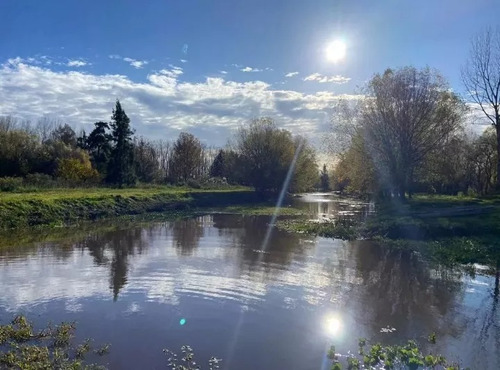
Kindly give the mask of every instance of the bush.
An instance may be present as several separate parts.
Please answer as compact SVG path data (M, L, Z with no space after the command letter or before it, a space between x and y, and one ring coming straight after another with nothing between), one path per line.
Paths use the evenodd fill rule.
M4 191L6 192L18 190L23 184L23 179L19 177L2 177L4 178L0 178L0 191Z
M188 179L186 184L187 184L188 187L196 189L200 189L202 187L199 181L195 179Z
M57 183L50 175L39 173L34 173L32 174L28 174L25 179L25 184L28 185L35 187L46 188L56 187Z
M88 159L84 160L70 158L68 159L62 159L58 161L57 176L69 184L74 185L85 183L97 183L99 178L99 174L96 170L92 168L90 161Z

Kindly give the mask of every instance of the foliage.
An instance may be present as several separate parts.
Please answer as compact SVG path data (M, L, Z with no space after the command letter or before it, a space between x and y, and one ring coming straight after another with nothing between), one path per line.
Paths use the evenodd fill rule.
M294 139L289 131L277 128L275 123L269 118L255 119L248 127L242 127L236 135L236 147L243 176L244 182L253 186L258 191L267 191L276 192L281 191L290 169L291 176L289 185L293 191L299 192L310 188L316 183L318 174L314 151L303 138Z
M187 345L183 345L181 349L182 356L181 357L176 354L168 349L164 349L163 351L168 358L167 366L172 370L193 370L201 368L194 359L194 352L192 348ZM219 369L221 367L219 365L222 360L215 357L211 357L208 361L208 369L211 370Z
M15 128L11 129L6 127L2 129L0 124L0 176L23 176L35 170L38 165L38 159L41 155L39 143L36 136L30 133Z
M173 153L170 166L170 179L174 182L186 182L190 179L194 179L201 177L197 170L198 170L202 161L202 146L199 140L191 134L184 132L182 132L173 147Z
M325 163L323 166L323 168L320 174L320 189L325 192L329 191L330 189L330 180L327 168Z
M375 169L371 158L367 153L362 136L357 133L352 139L351 146L344 152L339 155L339 159L334 170L335 186L335 190L345 191L352 193L372 193L377 191L377 183L375 173Z
M353 240L359 237L358 223L354 222L354 220L347 218L337 218L337 219L321 222L304 220L302 219L295 219L281 220L277 222L277 227L287 231L332 238L344 240Z
M111 137L109 133L109 124L105 122L99 121L94 124L95 127L87 138L84 132L83 135L80 139L80 146L84 149L88 150L93 166L103 175L105 175L112 149L111 142Z
M92 168L88 155L85 155L83 159L68 158L64 159L60 159L58 162L58 168L56 173L57 177L63 179L69 184L94 183L98 182L99 178L99 174L96 170Z
M139 181L146 183L155 183L160 181L161 176L159 167L157 150L153 144L141 137L140 139L134 141L134 154L135 172Z
M411 188L415 171L423 162L427 155L441 146L447 137L459 129L464 111L464 105L457 97L448 91L448 87L442 77L428 69L418 70L412 66L394 71L389 69L381 75L375 75L368 85L369 98L361 114L360 131L364 138L364 143L373 160L380 183L384 190L404 196Z
M358 340L358 350L356 355L352 352L348 355L336 354L335 346L331 346L327 354L328 359L331 361L332 365L331 369L342 369L344 364L347 369L351 370L367 368L392 369L406 369L413 370L429 368L436 369L457 370L461 369L458 363L448 361L444 356L430 352L427 355L414 340L409 340L405 345L383 345L379 343L368 345L366 339L362 338ZM432 345L435 343L435 336L430 335L433 339Z
M67 124L59 125L55 130L50 133L50 137L49 141L56 142L60 142L67 146L74 148L77 146L77 139L76 134L72 128Z
M218 153L213 162L210 168L210 176L213 177L226 177L226 155L225 151L221 149Z
M80 344L72 344L75 331L75 325L70 323L64 323L54 326L49 325L44 330L36 331L31 323L23 316L17 316L9 325L0 325L0 368L5 369L104 369L104 367L86 363L85 359L86 355L93 352L99 355L104 355L110 346L105 346L101 348L93 349L89 339Z
M3 177L1 178L0 179L0 191L13 191L18 189L22 186L23 182L23 179L18 177Z
M114 144L111 153L107 168L107 181L120 186L133 184L136 179L134 171L134 164L132 138L133 132L130 126L130 120L123 109L119 101L117 100L112 116L111 131L111 138Z

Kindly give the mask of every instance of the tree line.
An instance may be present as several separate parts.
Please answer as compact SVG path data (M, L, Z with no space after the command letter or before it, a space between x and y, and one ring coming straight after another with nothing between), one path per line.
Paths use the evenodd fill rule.
M75 186L90 185L129 186L139 184L170 184L191 186L237 184L251 186L262 192L276 192L280 190L289 172L291 176L287 185L291 191L304 191L312 189L319 179L315 150L304 138L293 136L289 131L278 128L271 118L256 119L238 130L234 137L234 144L223 149L207 148L196 136L182 131L176 141L152 140L135 136L130 120L121 104L118 100L112 110L111 122L97 121L89 133L82 131L78 136L69 125L43 119L34 125L29 122L19 121L11 117L0 117L0 187L6 189L24 184L39 186Z
M429 68L418 69L413 67L387 69L384 73L375 75L367 84L362 101L338 101L333 121L336 161L333 171L334 187L339 190L366 193L375 193L383 197L393 196L403 198L417 192L456 194L460 192L485 195L500 189L500 57L500 31L494 32L488 30L473 40L469 59L462 71L462 79L467 92L493 126L478 135L467 130L466 120L479 119L473 110L450 87L442 75Z
M330 172L325 164L319 172L315 151L306 139L279 128L271 118L258 118L240 128L225 149L206 148L193 134L182 132L175 142L136 137L130 121L119 101L115 104L110 122L98 121L91 132L77 135L70 126L41 120L36 126L7 117L0 118L0 179L0 188L21 181L35 184L53 181L69 184L104 184L116 186L129 186L137 183L174 184L198 186L202 183L226 183L252 186L259 191L277 192L284 186L295 192L316 189L378 194L383 197L405 198L415 192L487 194L500 189L500 32L488 30L473 40L469 59L462 72L462 78L468 94L492 125L480 135L469 132L466 124L471 115L470 106L454 92L441 74L429 68L406 67L387 70L374 76L365 86L361 100L338 100L332 122L333 136L328 142L336 151L330 158L334 165Z

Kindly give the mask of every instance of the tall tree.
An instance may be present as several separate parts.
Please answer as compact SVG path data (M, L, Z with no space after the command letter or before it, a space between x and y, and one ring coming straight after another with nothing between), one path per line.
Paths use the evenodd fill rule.
M240 129L236 137L236 149L240 159L239 163L242 168L242 175L244 183L254 186L257 191L264 191L279 192L283 186L291 187L295 191L303 191L315 184L317 180L318 171L313 150L303 138L294 139L289 131L278 128L272 119L268 118L255 119L249 126ZM284 183L291 168L291 176L288 183Z
M408 67L396 70L387 69L382 75L376 74L368 85L368 95L361 114L360 127L366 148L376 168L378 178L385 190L404 198L407 191L411 196L411 188L415 171L432 151L440 147L450 135L460 128L465 107L458 97L451 92L443 78L428 68L420 70L413 67Z
M133 148L132 139L133 131L130 127L130 120L123 109L118 99L117 101L112 115L111 130L111 138L114 145L111 152L110 160L108 164L107 181L121 186L125 184L131 184L135 182L134 164L133 155Z
M170 165L170 176L173 181L177 182L181 181L185 182L189 179L197 178L199 168L202 163L202 144L196 137L191 134L182 131L178 139L174 144L173 148L172 161Z
M222 149L220 149L211 165L209 172L211 177L225 177L225 151Z
M482 111L494 127L496 131L497 155L500 159L500 28L495 31L488 29L482 33L476 36L472 41L471 49L468 61L462 71L462 80L469 94L472 98L480 107ZM500 161L497 162L496 183L497 190L500 190Z
M59 141L70 147L75 148L77 145L77 139L75 131L67 124L57 126L51 133L49 138L53 141Z
M84 149L88 150L93 164L99 172L103 175L106 173L108 164L110 158L112 147L112 137L108 132L110 128L108 123L100 121L94 124L95 127L85 140Z
M154 144L142 137L137 140L134 140L134 154L135 172L139 180L146 183L150 183L158 181L160 177L160 160L158 151Z

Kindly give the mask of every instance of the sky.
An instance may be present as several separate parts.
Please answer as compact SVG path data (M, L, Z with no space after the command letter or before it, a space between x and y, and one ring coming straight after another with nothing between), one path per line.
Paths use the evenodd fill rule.
M385 70L410 65L436 68L449 82L452 89L465 96L460 78L460 69L467 59L471 37L486 28L499 26L500 0L494 0L250 0L123 0L119 1L85 0L0 0L0 113L34 121L44 116L90 132L95 121L109 120L116 99L120 100L137 134L154 139L174 140L181 131L191 132L209 146L223 146L237 128L260 116L273 117L279 126L317 142L328 128L333 106L338 98L359 99L361 89L372 76ZM345 57L335 62L328 59L325 50L334 40L341 40L346 48Z

